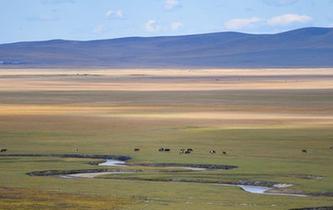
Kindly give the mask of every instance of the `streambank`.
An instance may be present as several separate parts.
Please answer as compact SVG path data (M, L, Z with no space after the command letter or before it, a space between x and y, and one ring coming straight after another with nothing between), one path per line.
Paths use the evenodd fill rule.
M204 169L211 170L216 170L221 169L226 170L235 169L239 167L237 166L232 165L214 164L195 164L177 163L131 163L126 165L131 166L135 166L154 167L171 167L187 169L198 170L206 170Z
M173 163L127 163L126 161L132 159L128 156L116 155L102 155L80 154L8 154L4 155L0 155L4 157L50 157L73 158L77 158L98 159L97 161L89 162L89 164L101 166L104 166L103 168L68 170L56 170L34 171L26 174L30 176L57 176L63 178L94 178L101 175L123 174L143 172L145 170L131 170L130 167L122 167L125 166L137 166L157 168L152 172L165 172L162 170L157 169L160 168L173 168L172 172L174 172L176 176L178 172L183 172L185 170L195 171L210 170L228 170L238 168L238 166L217 164L195 164ZM292 186L289 184L284 184L268 181L254 181L242 180L231 182L220 180L197 179L172 177L166 178L142 178L130 176L131 177L119 176L113 176L111 177L102 177L106 179L119 179L128 180L147 181L170 182L178 182L197 183L212 184L224 186L233 186L238 187L247 192L251 193L273 195L298 196L333 196L333 193L329 192L307 193L298 193L287 190L281 190ZM110 168L105 168L105 166L110 166Z
M238 187L247 192L256 194L275 195L289 196L298 197L306 197L310 196L309 194L301 193L294 193L281 191L282 189L287 188L293 186L290 184L275 184L269 187L267 186L253 185L249 184L252 182L249 183L244 185L245 184L236 184L238 183L230 184L218 184L221 186L227 186Z
M123 155L106 155L88 154L1 154L0 157L50 157L69 158L76 158L95 159L99 159L103 160L112 159L122 161L127 161L131 159L131 157Z
M312 207L298 208L288 209L291 210L333 210L333 206L323 206L321 207Z
M118 171L120 172L114 171L109 171L107 172L100 172L90 173L92 172L86 173L80 173L64 175L60 175L59 177L64 178L97 178L95 177L105 175L118 174L125 174L136 173L132 171Z
M117 169L104 169L100 168L102 169L87 169L69 170L50 170L38 171L28 172L27 175L32 176L62 176L80 174L84 174L93 173L97 175L99 174L97 173L107 173L109 172L116 173L141 172L143 171L141 170L135 170Z

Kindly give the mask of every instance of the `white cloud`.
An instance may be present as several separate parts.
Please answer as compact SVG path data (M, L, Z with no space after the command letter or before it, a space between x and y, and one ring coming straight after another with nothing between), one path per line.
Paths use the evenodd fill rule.
M155 32L159 30L159 26L157 22L154 20L149 20L145 23L145 27L146 31L151 32Z
M179 6L179 1L177 0L165 0L165 9L170 10L178 6Z
M124 15L122 10L118 9L119 10L108 10L105 15L106 17L111 18L115 17L118 18L122 18Z
M242 18L236 19L232 19L226 22L225 23L224 25L226 29L231 30L239 29L250 26L261 21L261 19L257 17L250 17L252 18L248 18L240 19Z
M313 18L309 16L305 15L291 14L286 14L278 16L272 17L268 19L263 19L256 17L246 18L242 19L240 18L232 19L226 22L225 21L224 27L229 30L233 30L242 29L253 25L258 23L262 23L262 25L277 26L281 26L299 23L307 23L314 19Z
M100 34L106 31L106 26L102 24L99 24L101 25L97 25L94 29L93 32L97 34Z
M287 25L297 23L306 23L312 20L312 17L306 15L290 14L283 14L285 15L276 16L271 18L267 20L267 24L272 26L281 25Z
M175 31L176 30L177 30L183 26L183 23L179 21L174 21L176 22L172 22L170 25L170 28Z

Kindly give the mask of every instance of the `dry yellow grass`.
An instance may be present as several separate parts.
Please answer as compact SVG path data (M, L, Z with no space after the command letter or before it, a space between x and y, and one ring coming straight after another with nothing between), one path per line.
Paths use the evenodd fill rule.
M77 91L81 90L92 91L104 90L121 91L199 91L206 90L204 91L213 90L276 90L309 89L333 89L333 85L332 81L328 80L326 81L302 81L294 82L296 81L286 82L241 82L237 83L233 82L223 83L199 83L195 82L177 83L135 83L127 84L115 82L109 83L92 83L68 82L58 81L54 82L34 81L2 81L0 84L0 91L35 91L39 90L52 91Z
M107 70L77 70L73 69L67 70L20 70L16 69L4 70L0 70L0 91L26 91L47 90L51 91L88 90L138 91L184 91L217 90L262 90L269 89L273 90L294 89L333 89L333 81L329 78L311 79L311 76L325 76L329 77L333 76L333 69L247 69L243 70L237 69L183 70L174 70L170 69L158 70L140 70L136 69L124 70L115 69ZM283 76L306 76L306 78L296 79L283 79L277 80L273 78ZM214 79L221 77L234 77L227 80ZM267 77L263 79L251 78L249 77L263 77Z
M100 75L123 76L143 75L150 76L210 76L212 75L217 76L229 76L233 75L240 76L270 76L293 75L333 75L333 68L317 68L313 69L311 68L275 69L268 68L260 69L85 69L79 68L81 69L70 68L72 69L0 69L0 76L5 75L57 75L61 74L65 75L78 74L96 74Z
M329 114L301 113L284 113L255 110L239 111L222 110L218 111L208 110L191 110L177 109L177 107L168 107L124 106L106 106L108 107L89 106L83 104L75 106L61 105L24 105L0 105L0 117L12 116L23 117L36 116L57 117L61 116L68 117L75 117L82 118L86 117L106 120L111 119L122 119L129 122L134 121L157 121L161 122L184 121L190 121L215 127L232 128L254 128L291 127L296 128L309 127L328 126L333 125L333 116Z
M156 99L159 93L167 91L185 91L189 93L199 91L240 91L257 90L261 91L318 90L325 89L329 90L333 88L333 69L208 69L194 70L158 69L71 69L0 69L0 92L16 92L55 91L67 92L72 91L109 91L118 92L127 91L132 92L122 102L118 102L119 95L113 99L111 94L109 103L95 104L93 99L88 103L83 103L73 100L74 104L50 104L46 105L36 104L0 104L0 116L67 116L105 118L121 118L128 121L136 120L147 121L155 120L160 121L193 121L217 126L230 127L256 127L260 126L267 127L295 127L328 126L333 124L333 113L323 105L319 104L312 108L300 105L282 106L273 103L260 105L252 104L246 104L242 96L237 99L241 103L225 103L223 98L217 93L213 97L219 97L219 103L215 103L211 106L201 102L181 105L177 100L167 105L162 101L152 105L148 103L142 104L125 102L140 92L154 93L154 97L157 101L163 98ZM231 94L225 94L229 98Z

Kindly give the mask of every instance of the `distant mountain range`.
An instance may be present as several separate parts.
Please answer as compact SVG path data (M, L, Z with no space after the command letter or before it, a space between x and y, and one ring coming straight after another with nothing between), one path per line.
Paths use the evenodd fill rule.
M249 34L233 32L226 32L179 36L151 37L133 37L103 40L85 41L52 40L46 41L12 43L0 45L0 67L95 67L128 68L196 68L233 67L237 68L276 67L333 67L333 28L313 28L300 29L276 34Z

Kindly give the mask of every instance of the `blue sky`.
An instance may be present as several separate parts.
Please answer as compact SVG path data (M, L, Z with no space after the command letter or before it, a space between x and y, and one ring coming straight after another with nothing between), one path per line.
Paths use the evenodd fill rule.
M132 36L150 36L173 35L227 31L236 31L252 33L274 33L302 27L314 26L327 27L333 27L333 0L0 0L0 22L1 26L0 43L5 43L21 41L58 39L84 40L103 39Z

